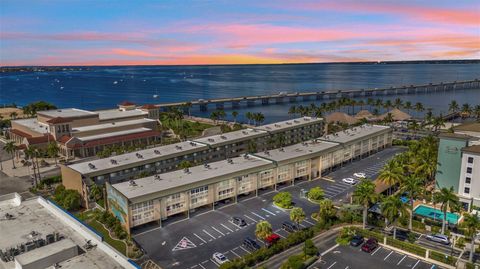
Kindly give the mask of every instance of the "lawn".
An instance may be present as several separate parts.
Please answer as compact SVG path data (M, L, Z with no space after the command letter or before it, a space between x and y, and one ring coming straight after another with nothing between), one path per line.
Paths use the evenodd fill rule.
M122 241L111 238L107 230L97 221L92 219L93 220L88 221L88 225L89 225L94 229L103 235L105 241L110 245L123 254L126 255L126 245L124 241Z

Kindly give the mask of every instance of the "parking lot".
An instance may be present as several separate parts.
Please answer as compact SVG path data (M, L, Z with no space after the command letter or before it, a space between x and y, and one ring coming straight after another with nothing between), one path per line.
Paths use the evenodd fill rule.
M242 246L242 241L247 237L255 239L254 231L256 223L263 220L270 222L275 233L282 237L288 236L288 232L281 229L281 223L289 219L289 213L272 205L272 198L277 192L272 191L262 194L257 197L253 196L240 202L198 214L188 219L175 222L169 222L161 227L153 227L137 232L133 237L142 247L150 258L164 268L215 268L219 266L211 259L214 252L221 252L230 260L243 256L251 251ZM327 175L334 181L320 180L304 181L298 184L278 189L292 193L294 205L304 208L307 218L300 224L301 228L308 227L314 225L315 221L309 217L314 212L318 211L318 205L310 202L300 195L302 189L308 190L313 187L319 186L325 190L326 197L335 201L340 202L352 192L355 186L341 182L343 177L351 177L354 172L365 172L368 177L373 177L381 167L383 163L402 149L396 148L390 148L366 158L349 164ZM247 223L247 227L239 227L230 222L230 218L234 216L242 217ZM256 241L263 247L263 242Z
M415 258L380 246L370 253L363 252L360 247L344 246L339 246L323 256L321 260L316 262L311 268L316 269L360 269L367 268L371 269L378 268L396 268L400 269L404 268L417 269L423 269L442 268L440 267L435 267L431 264Z

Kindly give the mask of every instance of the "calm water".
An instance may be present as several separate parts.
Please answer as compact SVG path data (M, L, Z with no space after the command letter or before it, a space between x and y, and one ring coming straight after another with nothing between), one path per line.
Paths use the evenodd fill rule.
M349 64L311 64L309 65L255 65L233 66L180 66L94 67L88 71L73 71L33 73L12 73L0 75L0 104L9 104L13 102L21 106L33 101L43 100L53 103L59 107L77 107L87 109L111 108L121 101L128 100L139 104L172 102L247 95L259 95L283 91L292 92L345 89L377 88L394 86L480 78L480 64L395 64L381 65L371 64L367 65ZM425 107L431 107L436 113L445 112L447 103L454 99L461 104L467 102L473 105L480 103L480 89L433 94L401 95L403 101L423 102ZM288 118L287 110L291 104L287 103L282 105L257 106L249 108L243 107L237 110L240 114L240 121L245 111L264 112L267 123ZM194 110L192 114L204 116L210 114ZM232 109L226 106L227 114ZM158 99L152 98L155 94L159 95ZM311 102L297 104L306 105Z

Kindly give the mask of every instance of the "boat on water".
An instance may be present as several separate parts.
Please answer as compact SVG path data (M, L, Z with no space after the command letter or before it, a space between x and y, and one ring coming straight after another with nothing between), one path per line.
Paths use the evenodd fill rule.
M160 96L156 94L155 95L154 93L153 98L158 98Z
M113 83L114 85L118 83L118 81L114 81Z

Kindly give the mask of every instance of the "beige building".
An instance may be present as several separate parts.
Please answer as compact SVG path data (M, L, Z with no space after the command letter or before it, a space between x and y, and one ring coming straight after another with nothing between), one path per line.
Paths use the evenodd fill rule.
M133 103L125 102L118 106L118 109L95 111L95 112L72 108L44 111L39 111L36 118L13 120L11 130L9 131L10 139L15 142L20 149L24 149L33 146L44 148L51 142L56 142L59 146L61 155L68 158L93 156L106 147L116 145L148 145L156 142L160 134L156 130L159 114L159 109L152 105L137 107Z
M342 132L293 145L280 148L242 156L176 171L158 174L147 177L114 184L107 183L107 196L109 210L122 220L128 231L132 228L155 221L160 223L172 216L180 214L189 217L190 213L200 208L214 209L216 203L227 200L236 202L238 197L248 195L258 195L259 190L270 188L275 190L278 185L291 184L304 180L318 179L321 175L354 159L371 154L391 145L392 141L392 130L389 126L365 125Z

